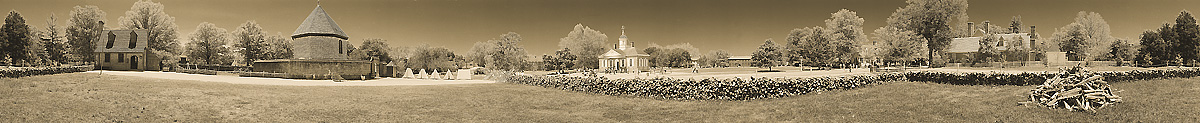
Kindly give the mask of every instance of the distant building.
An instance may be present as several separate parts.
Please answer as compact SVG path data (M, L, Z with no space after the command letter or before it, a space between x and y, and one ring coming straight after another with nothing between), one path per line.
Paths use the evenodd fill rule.
M732 56L728 58L727 59L727 60L729 67L752 67L753 65L752 56Z
M950 43L950 47L945 51L946 55L942 57L950 63L967 63L976 56L981 46L980 41L983 38L979 36L975 36L975 31L972 23L968 23L968 28L971 29L969 33L972 37L953 38ZM995 34L999 40L993 44L988 44L996 47L998 51L1003 52L1007 51L1009 45L1019 45L1015 43L1021 43L1020 46L1024 49L1031 49L1036 39L1036 35L1031 35L1031 33L1005 33L1001 34ZM983 28L987 29L991 24L985 21ZM994 30L983 30L983 34L988 34L988 32ZM1008 61L1017 60L1017 58L1010 57ZM1030 26L1030 32L1033 32L1034 27ZM1032 50L1028 51L1032 53Z
M599 56L599 68L601 71L618 72L640 72L649 70L648 59L650 55L642 53L636 48L634 46L632 41L628 41L628 39L624 32L624 28L622 25L622 34L619 39L619 43L607 52Z
M148 45L149 35L147 30L105 30L101 32L100 39L95 43L94 54L97 60L94 68L101 70L117 70L144 71L148 70L155 71L161 70L161 59L152 53L147 51L146 46Z

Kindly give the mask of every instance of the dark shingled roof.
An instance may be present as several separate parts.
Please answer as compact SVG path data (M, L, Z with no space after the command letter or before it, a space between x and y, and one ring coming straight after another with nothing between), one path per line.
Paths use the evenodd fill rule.
M337 37L346 40L348 39L348 35L346 35L328 14L318 5L299 27L296 30L291 37L294 38L298 38L308 36L328 36Z
M149 35L147 30L104 30L99 37L101 38L95 42L95 47L94 52L145 52L148 44ZM132 32L137 34L136 41L130 41ZM134 43L134 47L129 47L130 43ZM112 43L112 47L108 47L109 43ZM112 39L112 42L109 42L110 38Z

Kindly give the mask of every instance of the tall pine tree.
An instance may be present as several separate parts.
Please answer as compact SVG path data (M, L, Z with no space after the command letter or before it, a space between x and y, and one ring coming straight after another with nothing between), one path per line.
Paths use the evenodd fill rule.
M0 59L7 63L22 66L27 66L30 62L30 53L28 50L33 43L30 34L29 26L25 24L25 21L18 11L10 11L10 12L0 30L3 34L3 55L6 55L5 59Z
M1185 10L1180 12L1180 14L1177 18L1173 27L1174 35L1174 39L1177 44L1172 51L1177 52L1180 59L1177 60L1183 60L1184 64L1193 64L1200 59L1196 54L1200 52L1197 48L1200 43L1197 39L1200 28L1196 23L1196 21L1188 11Z

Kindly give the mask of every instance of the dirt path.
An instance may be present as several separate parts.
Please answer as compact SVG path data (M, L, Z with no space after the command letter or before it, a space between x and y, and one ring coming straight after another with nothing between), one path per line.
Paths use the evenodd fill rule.
M243 77L223 75L211 75L189 74L169 72L153 72L149 71L145 72L117 71L103 71L103 74L140 77L164 79L185 80L189 80L213 82L223 82L237 84L275 85L306 86L383 86L406 85L435 85L458 84L494 83L496 81L486 80L434 80L412 79L388 78L362 81L358 80L349 80L342 82L334 82L330 80L304 80L292 79L270 78L247 77ZM100 73L100 71L89 71L86 73Z

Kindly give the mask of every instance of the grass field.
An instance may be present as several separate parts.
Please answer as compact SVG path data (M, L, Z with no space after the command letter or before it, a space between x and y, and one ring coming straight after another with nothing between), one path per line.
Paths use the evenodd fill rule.
M0 122L85 122L108 121L141 122L246 122L266 121L287 122L383 122L387 121L430 122L683 122L699 121L720 122L761 122L784 121L811 122L1200 122L1200 78L1113 83L1114 90L1124 90L1117 94L1125 98L1125 102L1093 113L1072 112L1035 107L1018 106L1017 102L1025 101L1029 86L970 86L909 82L894 82L853 90L837 91L775 99L744 101L670 101L640 98L608 96L502 83L480 84L412 86L294 86L250 85L103 75L88 73L65 74L19 78L0 78Z

